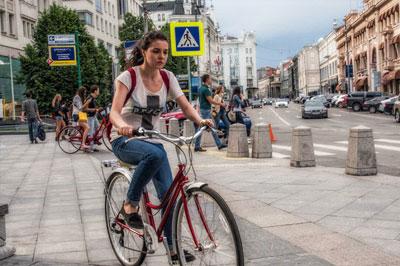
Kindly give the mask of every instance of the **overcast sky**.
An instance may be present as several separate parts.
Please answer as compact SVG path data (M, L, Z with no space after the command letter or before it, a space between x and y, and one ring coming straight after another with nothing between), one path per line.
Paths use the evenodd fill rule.
M338 20L339 24L342 24L343 18L351 9L356 9L360 10L362 7L362 0L213 0L216 18L221 28L222 33L239 37L241 31L255 31L257 42L257 67L266 66L277 66L280 61L296 54L304 45L314 43L320 38L328 34L332 29L334 19ZM207 0L208 3L212 0Z

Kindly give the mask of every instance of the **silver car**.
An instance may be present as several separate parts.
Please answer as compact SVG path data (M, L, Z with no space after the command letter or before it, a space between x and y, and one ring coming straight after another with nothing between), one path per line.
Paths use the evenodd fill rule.
M328 118L328 110L321 101L313 100L307 100L302 107L302 117L303 119L308 118Z

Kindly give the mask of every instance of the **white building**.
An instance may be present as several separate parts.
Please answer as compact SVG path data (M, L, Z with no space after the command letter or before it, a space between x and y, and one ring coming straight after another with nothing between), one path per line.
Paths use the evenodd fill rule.
M319 54L317 45L309 45L311 46L306 46L299 52L298 59L298 68L299 90L299 94L307 95L311 95L318 94L320 90L320 73Z
M319 40L318 45L319 56L320 70L320 81L321 89L323 94L332 93L336 92L336 88L338 84L338 73L337 69L338 65L338 55L336 39L336 30L330 32L327 36Z
M221 41L222 55L222 63L224 83L227 88L231 90L236 86L240 86L245 94L246 97L251 98L257 93L256 89L257 85L256 53L256 38L254 32L247 32L238 38L230 36L224 36Z

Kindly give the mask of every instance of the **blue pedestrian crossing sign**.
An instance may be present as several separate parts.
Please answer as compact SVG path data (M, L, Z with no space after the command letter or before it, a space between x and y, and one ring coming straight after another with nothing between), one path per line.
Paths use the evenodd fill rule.
M200 56L204 54L204 33L203 26L202 22L170 22L171 51L173 56Z

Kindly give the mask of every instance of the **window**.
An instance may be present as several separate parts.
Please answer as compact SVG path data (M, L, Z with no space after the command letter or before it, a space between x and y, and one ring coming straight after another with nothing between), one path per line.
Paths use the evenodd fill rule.
M249 53L252 53L252 48L249 48Z
M104 28L103 19L102 18L100 19L101 23L101 31L104 32Z
M162 21L165 21L165 14L162 14Z
M116 28L114 24L113 27L113 33L114 37L118 37L116 35Z
M5 33L6 29L5 31L5 12L2 10L0 10L0 31L3 33Z
M112 13L113 17L115 17L114 4L112 4Z
M25 21L21 21L23 22L23 36L26 37L27 37L27 26Z
M98 31L100 28L99 18L97 14L96 17L96 27Z
M95 0L96 10L97 11L101 13L102 13L102 4L101 0Z
M93 26L93 15L91 13L87 12L78 12L79 19L85 24L88 25Z
M105 31L107 35L108 33L108 24L106 20L105 22Z
M247 55L249 51L247 47L246 49L246 53Z
M111 16L111 4L112 3L108 2L108 12Z
M237 46L234 50L234 51L237 55L238 52L238 50Z
M15 35L14 26L14 16L13 14L9 14L9 34L11 35Z
M107 7L106 0L104 0L104 12L107 13Z
M161 21L161 14L158 14L158 21Z

